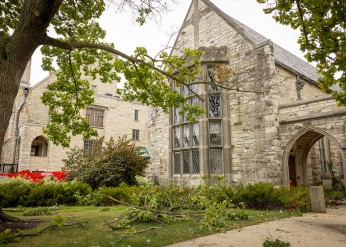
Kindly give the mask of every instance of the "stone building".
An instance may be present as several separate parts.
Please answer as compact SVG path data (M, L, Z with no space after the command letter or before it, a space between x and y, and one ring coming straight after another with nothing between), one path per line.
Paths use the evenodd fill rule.
M40 98L42 94L46 89L48 84L55 80L55 75L51 74L31 88L29 83L30 75L30 63L29 63L21 81L20 88L16 99L8 129L5 138L0 164L18 164L18 170L28 169L31 170L50 171L59 170L63 167L62 159L66 158L66 152L71 148L63 148L52 143L45 137L42 131L49 121L48 110L46 106L42 104ZM98 137L103 137L107 142L112 136L114 140L125 135L134 141L137 146L146 148L147 140L147 130L146 126L148 111L149 108L138 103L132 103L124 102L116 93L116 84L105 84L97 80L90 80L92 89L95 91L95 100L92 106L88 107L82 114L85 114L90 123L98 132ZM70 147L79 147L87 150L91 150L96 139L85 140L80 136L72 137ZM11 166L2 166L5 171L10 170Z
M186 47L204 50L201 68L202 74L200 79L207 83L191 86L191 91L182 85L172 84L173 88L188 98L189 104L199 105L205 109L205 113L194 122L187 122L180 109L171 109L170 115L166 115L159 110L153 110L149 121L148 139L152 160L151 172L163 185L172 180L181 185L197 185L204 179L212 181L223 175L231 183L248 183L267 181L277 184L293 185L328 184L333 176L343 179L345 173L346 117L346 108L339 108L328 92L321 91L316 82L318 78L315 68L265 37L226 14L208 0L193 0L188 11L174 45L173 54L178 54L181 49ZM235 71L229 81L221 84L212 76L216 63Z

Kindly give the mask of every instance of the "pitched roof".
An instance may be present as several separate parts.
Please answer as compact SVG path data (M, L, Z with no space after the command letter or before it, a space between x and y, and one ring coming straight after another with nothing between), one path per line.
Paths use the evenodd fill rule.
M301 59L296 56L273 42L274 56L275 60L277 64L287 68L315 82L316 82L319 77L317 73L317 69L315 67ZM251 43L254 45L258 45L269 40L269 39L265 37L249 27L221 11L218 7L208 0L201 0L213 10L239 33Z

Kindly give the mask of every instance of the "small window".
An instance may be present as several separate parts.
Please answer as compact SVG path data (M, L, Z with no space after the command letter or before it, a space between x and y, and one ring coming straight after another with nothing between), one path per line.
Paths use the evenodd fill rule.
M211 148L210 150L209 159L210 173L213 174L221 174L223 173L222 156L222 149L213 149Z
M183 173L185 174L189 174L190 172L190 168L189 155L189 151L187 150L185 151L183 151Z
M221 131L221 122L210 122L209 125L209 130L210 138L209 143L210 141L210 145L220 145L222 144Z
M221 118L221 96L216 94L217 95L213 94L214 95L209 95L208 101L209 105L209 118Z
M180 174L180 152L174 152L174 164L173 173L176 174Z
M96 142L96 140L84 140L84 152L88 152L93 153L94 150L94 146Z
M178 127L174 127L174 148L179 148L180 146L180 126L176 126Z
M140 120L139 119L139 110L135 110L134 119L136 121Z
M91 127L97 127L102 128L103 126L104 113L104 109L102 109L94 107L88 107L86 110L86 117Z
M132 140L137 140L138 142L139 138L139 130L135 129L133 129L132 132Z

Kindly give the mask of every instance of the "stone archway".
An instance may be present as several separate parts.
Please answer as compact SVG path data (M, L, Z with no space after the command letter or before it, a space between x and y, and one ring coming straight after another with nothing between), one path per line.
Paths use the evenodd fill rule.
M346 175L345 166L345 152L339 142L331 135L327 132L321 129L314 127L307 127L302 129L292 137L285 147L283 155L283 177L284 185L311 185L311 181L309 181L309 175L311 175L311 167L308 167L307 163L308 155L311 149L317 141L324 137L326 137L333 145L339 153L340 160L341 164L341 169L340 173ZM291 174L295 172L296 174L296 178ZM345 177L344 178L344 184L346 184Z

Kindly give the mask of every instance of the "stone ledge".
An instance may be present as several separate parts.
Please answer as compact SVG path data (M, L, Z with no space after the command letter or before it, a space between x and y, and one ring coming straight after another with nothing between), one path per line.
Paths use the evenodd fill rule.
M327 96L329 97L326 97L310 100L294 103L290 104L285 104L281 105L280 104L278 108L281 109L287 108L294 107L307 104L314 103L318 102L325 101L332 99L333 99L332 96Z
M316 115L307 116L295 118L294 119L286 120L279 121L279 124L282 125L291 123L304 121L307 120L312 120L316 119L332 117L336 116L345 115L346 117L346 109L344 109L336 112L328 113L323 113Z

